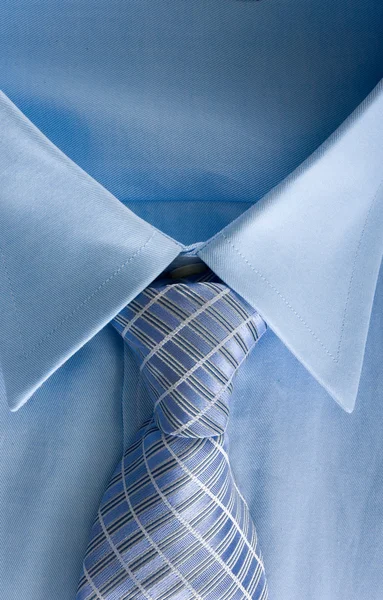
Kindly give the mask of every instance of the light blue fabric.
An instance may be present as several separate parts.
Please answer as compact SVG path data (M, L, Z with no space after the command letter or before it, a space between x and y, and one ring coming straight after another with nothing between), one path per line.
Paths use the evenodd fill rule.
M114 466L152 408L134 362L109 321L173 261L196 255L259 311L271 329L237 377L230 423L231 458L236 477L251 509L268 569L269 597L289 600L381 600L383 593L383 437L382 302L383 194L383 5L379 0L330 2L267 0L262 2L150 0L94 4L87 0L71 4L67 11L55 0L36 3L4 1L0 26L0 145L0 581L3 600L73 600L90 528Z

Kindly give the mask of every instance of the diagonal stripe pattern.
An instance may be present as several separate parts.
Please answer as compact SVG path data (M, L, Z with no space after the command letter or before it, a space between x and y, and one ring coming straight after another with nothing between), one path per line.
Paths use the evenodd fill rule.
M102 499L85 557L76 600L267 600L267 585L256 533L247 505L235 483L228 458L226 429L229 415L228 402L235 372L266 329L264 321L247 303L221 282L215 280L155 284L145 290L111 322L137 355L142 375L154 401L154 417L143 426L121 460Z

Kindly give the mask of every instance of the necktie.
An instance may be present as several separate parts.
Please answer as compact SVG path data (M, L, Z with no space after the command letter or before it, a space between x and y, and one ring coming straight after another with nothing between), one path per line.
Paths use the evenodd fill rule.
M235 483L229 462L226 431L229 415L229 398L235 373L267 327L256 311L220 281L198 279L194 281L155 283L140 294L111 322L136 354L140 370L154 403L153 417L141 429L118 465L102 500L92 531L75 600L267 600L267 588L263 564L256 533L247 505Z

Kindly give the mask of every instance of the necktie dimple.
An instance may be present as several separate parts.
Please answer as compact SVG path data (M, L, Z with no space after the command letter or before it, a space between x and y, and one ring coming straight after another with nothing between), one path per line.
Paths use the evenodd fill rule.
M76 600L267 600L267 586L255 529L246 504L235 483L228 458L226 429L229 415L228 401L232 388L232 380L238 368L267 327L257 312L226 286L218 281L197 281L155 284L138 295L112 322L136 355L142 376L154 401L154 417L143 426L121 460L103 497L86 552Z

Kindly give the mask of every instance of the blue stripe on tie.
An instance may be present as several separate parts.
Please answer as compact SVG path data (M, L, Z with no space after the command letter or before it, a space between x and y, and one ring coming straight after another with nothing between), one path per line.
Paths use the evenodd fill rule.
M76 600L267 600L267 588L263 564L256 533L248 508L234 481L227 455L226 428L229 416L229 402L235 372L266 329L265 323L251 307L223 284L215 280L184 283L157 284L143 291L112 322L136 355L144 379L153 399L154 417L143 426L119 463L102 500L98 514L93 526L80 580Z

